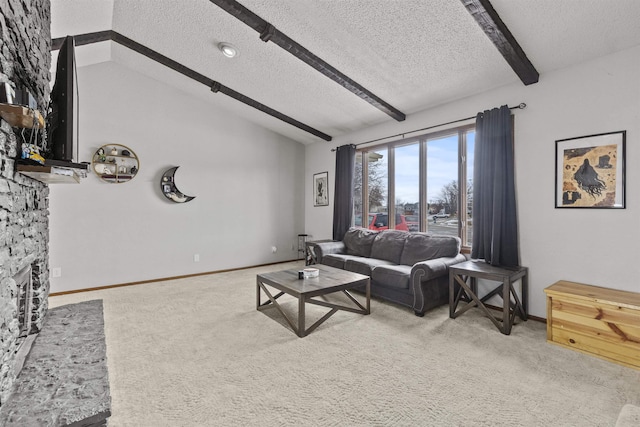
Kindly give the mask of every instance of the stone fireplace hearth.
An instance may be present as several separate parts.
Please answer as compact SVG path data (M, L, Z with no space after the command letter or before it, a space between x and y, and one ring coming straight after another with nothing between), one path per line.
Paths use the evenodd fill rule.
M80 426L89 427L105 427L111 412L110 391L109 386L102 300L93 300L81 303L62 306L49 310L45 324L35 341L25 362L22 372L15 382L11 395L0 409L0 426L13 427L35 426L44 427Z

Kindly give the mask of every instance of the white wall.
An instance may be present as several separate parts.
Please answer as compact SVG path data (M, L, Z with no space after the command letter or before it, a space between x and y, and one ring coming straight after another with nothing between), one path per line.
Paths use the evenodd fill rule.
M528 86L515 84L411 115L403 123L387 123L359 132L337 138L329 144L319 143L306 147L306 231L316 239L330 238L333 207L332 192L330 206L325 208L312 208L312 173L328 170L332 186L336 159L330 148L349 143L357 143L475 115L479 111L507 104L511 107L525 101L527 109L515 111L515 162L521 258L521 264L530 268L529 313L536 316L546 317L546 303L543 289L561 279L632 291L640 291L637 278L640 270L636 247L640 239L640 206L638 199L640 152L638 141L640 128L640 46L565 69L541 75L539 83ZM554 186L555 140L621 130L627 130L626 209L554 209Z
M117 284L289 260L297 258L297 234L303 232L304 208L304 146L218 109L175 88L151 79L113 62L79 68L81 161L89 161L97 148L104 144L114 143L126 145L138 155L141 166L138 175L130 182L119 184L104 183L92 173L78 185L50 185L50 268L62 268L62 277L51 279L51 291L56 292ZM163 172L171 166L180 166L176 175L177 187L186 194L197 196L193 201L183 204L170 203L159 191L159 180ZM194 263L193 255L200 254L200 263ZM278 248L277 254L271 252L272 245Z

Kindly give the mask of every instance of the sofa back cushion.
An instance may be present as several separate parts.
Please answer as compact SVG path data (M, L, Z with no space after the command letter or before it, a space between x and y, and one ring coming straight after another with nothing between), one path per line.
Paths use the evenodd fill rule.
M377 231L359 228L351 228L346 233L343 239L347 252L347 254L365 257L371 257L371 248L375 238L378 233Z
M460 252L461 242L459 238L455 236L433 235L416 232L408 234L403 250L400 263L406 265L413 265L418 262L443 257L454 257Z
M400 264L401 257L405 243L405 240L409 233L404 231L396 230L384 230L379 232L374 241L371 250L371 257L374 258L390 261L396 264Z

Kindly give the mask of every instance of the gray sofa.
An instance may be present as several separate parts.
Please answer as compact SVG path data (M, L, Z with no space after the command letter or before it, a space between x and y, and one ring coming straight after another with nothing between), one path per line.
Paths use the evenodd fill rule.
M417 316L423 316L426 310L444 304L448 303L448 266L467 260L460 252L461 242L458 237L434 235L425 233L390 230L376 231L352 227L346 234L342 242L330 242L314 243L314 249L317 262L334 267L367 275L371 277L371 295L412 308Z

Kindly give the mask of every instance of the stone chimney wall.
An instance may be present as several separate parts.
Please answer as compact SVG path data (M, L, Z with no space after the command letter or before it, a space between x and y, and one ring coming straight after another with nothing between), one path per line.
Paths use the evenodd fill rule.
M19 338L16 295L17 289L13 276L25 266L32 265L33 304L30 315L33 322L30 333L39 332L46 314L49 289L48 243L49 238L48 205L49 190L47 185L15 172L15 162L22 138L21 129L13 128L0 119L0 407L8 397L17 374L15 364L17 350L22 342ZM45 115L50 93L49 85L51 56L50 11L50 0L1 0L0 5L0 29L2 36L0 43L0 83L10 83L15 89L16 85L27 88L37 100L39 111ZM31 131L26 129L24 135L28 139Z

